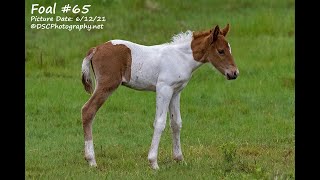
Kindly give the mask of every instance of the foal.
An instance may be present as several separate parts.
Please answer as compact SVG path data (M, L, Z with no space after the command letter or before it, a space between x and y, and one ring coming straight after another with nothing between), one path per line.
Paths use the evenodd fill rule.
M95 47L91 48L84 59L82 65L82 82L86 91L92 95L82 108L82 116L85 144L85 158L88 162L90 166L97 166L94 153L94 148L92 134L92 122L97 111L111 94L115 90L121 85L137 90L156 91L156 111L154 123L154 132L148 156L149 163L152 169L158 169L157 157L160 138L166 124L166 118L168 110L170 114L170 125L172 129L173 147L173 158L177 161L183 160L180 142L180 130L182 126L182 122L180 112L180 93L187 84L191 77L194 70L203 64L209 62L225 76L229 80L237 78L239 72L232 57L230 45L225 38L229 30L229 24L224 28L220 30L218 25L212 30L197 32L188 31L174 36L172 42L164 44L151 46L146 46L123 40L111 40ZM96 79L96 86L94 92L90 75L90 62Z

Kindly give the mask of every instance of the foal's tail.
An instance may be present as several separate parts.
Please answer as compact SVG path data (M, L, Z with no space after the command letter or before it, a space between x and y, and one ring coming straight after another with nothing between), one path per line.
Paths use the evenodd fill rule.
M92 63L91 60L96 50L96 48L91 48L87 54L87 56L83 59L82 68L82 83L84 87L85 90L90 94L94 93L93 92L93 90L92 81L90 75L90 63L92 67Z

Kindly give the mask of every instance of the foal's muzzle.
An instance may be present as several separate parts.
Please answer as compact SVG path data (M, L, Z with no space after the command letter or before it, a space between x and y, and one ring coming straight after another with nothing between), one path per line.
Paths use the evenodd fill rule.
M239 73L239 72L238 68L237 70L228 72L226 72L226 76L228 80L231 80L236 79Z

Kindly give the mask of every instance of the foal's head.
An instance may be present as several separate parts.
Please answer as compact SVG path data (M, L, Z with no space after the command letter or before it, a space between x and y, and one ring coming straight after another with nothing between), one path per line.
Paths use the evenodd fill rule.
M226 39L226 35L228 34L230 27L228 23L224 29L220 29L218 25L213 29L209 31L201 32L196 32L193 36L194 38L192 46L195 48L194 57L198 60L202 62L211 62L215 68L219 70L223 75L225 75L228 80L236 79L239 73L239 71L234 61L234 59L231 53L231 49L230 45Z

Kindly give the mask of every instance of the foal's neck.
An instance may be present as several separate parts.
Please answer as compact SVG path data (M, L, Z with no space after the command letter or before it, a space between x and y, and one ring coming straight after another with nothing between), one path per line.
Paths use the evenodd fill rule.
M194 71L204 63L196 60L195 61L194 53L191 47L192 41L193 41L193 37L191 37L190 40L174 44L169 44L167 45L171 46L180 52L181 52L182 56L181 57L184 63L187 63L189 67L190 67L192 72Z

